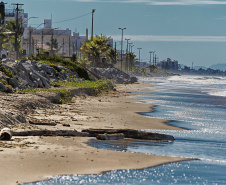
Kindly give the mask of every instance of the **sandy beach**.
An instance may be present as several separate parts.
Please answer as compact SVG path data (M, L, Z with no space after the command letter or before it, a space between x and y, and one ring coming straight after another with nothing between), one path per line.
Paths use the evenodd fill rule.
M140 169L177 161L188 160L184 158L141 154L113 151L98 149L89 146L85 143L92 138L84 137L61 137L57 136L47 137L13 137L11 141L0 141L0 162L1 166L0 171L0 184L5 184L9 185L36 181L46 179L52 176L67 174L98 174L107 171L121 169ZM70 104L56 105L50 109L40 108L27 116L27 120L31 119L48 120L57 122L57 126L34 126L33 129L50 129L57 130L64 129L82 131L80 130L91 128L101 129L102 128L106 129L110 128L121 129L127 128L140 130L143 129L159 129L180 130L182 129L165 124L166 120L147 117L140 115L139 112L150 112L151 108L150 104L141 104L138 99L129 98L134 94L129 92L143 90L147 84L145 83L137 83L129 85L119 85L116 87L117 91L104 95L96 97L81 97L74 97L75 102ZM69 123L70 127L62 126ZM16 131L21 129L15 128Z

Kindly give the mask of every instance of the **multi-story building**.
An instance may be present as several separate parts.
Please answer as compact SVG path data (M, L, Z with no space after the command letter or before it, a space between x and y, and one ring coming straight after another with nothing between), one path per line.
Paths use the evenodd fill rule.
M24 46L28 52L27 54L31 55L32 54L40 50L41 49L45 50L46 52L60 54L58 55L69 57L73 54L73 44L72 40L71 31L70 29L60 30L57 28L52 28L52 20L50 19L45 19L43 25L45 26L41 29L29 27L26 35L25 38L27 45L28 46ZM56 44L53 46L51 46L52 42L52 40L56 40Z
M168 58L165 60L160 61L159 66L164 69L177 70L178 70L178 61L174 60L172 60L169 58Z

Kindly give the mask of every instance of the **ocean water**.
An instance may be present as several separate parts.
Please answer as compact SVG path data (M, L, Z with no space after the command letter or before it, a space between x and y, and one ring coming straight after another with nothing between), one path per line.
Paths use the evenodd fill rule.
M226 184L226 77L198 76L175 76L166 78L139 79L156 85L150 85L151 91L139 91L137 96L134 97L142 100L143 103L151 104L155 105L153 112L147 112L141 113L146 116L161 118L172 120L168 124L189 129L183 131L151 130L149 131L169 134L174 136L176 140L173 142L143 142L139 141L135 142L129 141L126 144L119 141L112 142L91 140L89 144L95 147L121 151L134 152L160 155L185 157L199 159L196 160L167 164L156 167L139 170L123 170L107 172L101 175L68 175L53 177L51 180L25 184L28 185L56 185L65 184L69 185L76 184L107 184L111 185L116 184L120 185L125 184L129 184L133 185L140 184L144 185L155 184L167 185L170 184L186 184L221 185Z

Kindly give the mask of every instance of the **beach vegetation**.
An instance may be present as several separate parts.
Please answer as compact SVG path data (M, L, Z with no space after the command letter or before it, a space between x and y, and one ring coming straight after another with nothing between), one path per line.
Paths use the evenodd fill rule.
M19 90L16 90L22 93L25 93L32 92L30 93L45 92L60 93L61 98L60 99L63 104L68 103L73 103L72 96L70 90L66 89L66 87L77 87L82 89L85 88L89 88L93 89L94 94L92 95L97 96L104 92L109 92L113 86L113 84L112 82L107 80L103 81L99 81L93 82L95 81L91 81L85 80L87 81L75 82L65 82L61 81L50 85L56 85L63 88L53 89L35 88Z
M3 74L11 78L14 78L15 77L14 73L9 70L3 66L1 62L0 63L0 71L4 73Z
M68 81L64 82L66 81L60 81L56 83L55 83L52 85L71 87L86 88L90 88L93 89L94 93L95 96L96 94L96 96L104 92L109 92L114 86L112 82L108 80L98 81L91 81L85 80L87 81L80 81L74 82Z
M20 45L21 41L21 38L24 32L24 28L23 24L19 21L17 27L16 25L16 21L10 19L5 26L5 29L12 33L12 34L11 34L7 36L7 42L9 43L4 45L5 49L9 50L14 51L16 43L18 48L19 54L22 54L23 49L22 48L21 43ZM13 33L17 32L17 42L15 42L15 34L13 34Z
M112 51L112 48L109 43L110 37L102 36L101 37L96 35L93 39L92 41L88 40L84 41L82 46L81 49L82 55L87 58L88 58L89 61L91 61L91 65L94 66L99 67L105 64L102 63L106 62L106 59L108 59Z
M29 92L34 93L41 92L45 92L60 93L60 97L61 95L60 101L64 104L69 103L73 103L72 96L71 97L71 92L69 90L63 89L51 89L35 88L30 89L26 88L28 89L18 90L19 91L23 93L27 93Z
M34 57L34 56L29 58L29 59L34 60L41 63L45 63L52 66L52 67L55 66L61 65L70 69L76 71L80 78L82 78L86 80L91 80L87 71L82 65L75 61L76 62L73 62L67 59L65 59L61 57L55 55L51 56L47 56L41 55L39 56Z

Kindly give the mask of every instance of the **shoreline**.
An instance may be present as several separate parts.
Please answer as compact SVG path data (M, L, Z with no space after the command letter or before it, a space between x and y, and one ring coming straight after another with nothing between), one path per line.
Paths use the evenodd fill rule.
M185 158L152 155L113 151L94 148L84 143L92 138L76 137L56 137L13 137L13 140L8 142L1 142L2 148L0 155L0 163L5 167L0 169L0 184L17 184L27 182L32 182L44 180L54 176L68 174L99 174L106 171L126 169L142 169L156 166L168 163L189 160L193 160ZM147 83L141 83L125 85L118 85L116 88L118 92L112 93L105 96L95 97L75 97L75 103L57 106L53 109L39 109L29 116L40 119L47 119L58 121L59 123L66 123L70 125L69 130L79 130L91 128L97 129L104 128L124 129L124 128L141 130L144 129L169 130L186 130L184 129L168 125L165 120L143 116L138 112L145 112L150 111L153 105L141 103L140 100L129 97L133 91L138 91L144 88ZM55 130L64 128L62 124L58 124L51 128ZM50 129L48 126L38 126L39 129Z

